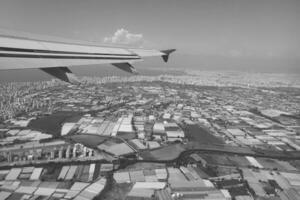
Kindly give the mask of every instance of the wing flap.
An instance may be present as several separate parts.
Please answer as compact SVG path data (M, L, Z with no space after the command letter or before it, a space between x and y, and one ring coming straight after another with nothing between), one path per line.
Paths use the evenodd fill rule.
M77 83L79 82L77 78L71 71L68 67L53 67L49 68L39 68L43 71L63 81L71 83Z
M113 63L112 65L124 71L134 74L138 74L138 73L134 67L129 63Z

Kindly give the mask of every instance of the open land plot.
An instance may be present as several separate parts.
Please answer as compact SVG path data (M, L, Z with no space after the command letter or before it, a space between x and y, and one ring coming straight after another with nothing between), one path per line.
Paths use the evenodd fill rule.
M80 114L76 112L58 112L51 115L45 116L42 117L34 120L31 120L28 126L30 129L39 131L53 135L53 137L59 137L61 132L61 130L63 123L72 121L77 122L79 118Z
M196 141L197 143L204 144L224 144L224 141L220 138L213 135L208 129L197 124L193 125L189 125L184 129L187 138L188 138L189 141Z
M205 159L208 163L208 164L219 165L234 165L234 163L230 160L228 159L226 155L209 154L201 154L200 156Z
M144 162L141 162L137 163L130 165L126 167L126 170L139 170L150 169L165 168L166 165L163 163L154 163Z
M145 158L143 159L158 160L172 160L177 158L180 154L181 153L186 150L181 144L173 144L171 145L157 149L151 151L143 152L141 153L141 157Z
M80 134L78 135L74 135L67 137L69 138L75 142L78 143L80 143L88 147L93 148L97 148L97 146L107 139L108 139L108 137L97 135L90 135L84 134Z
M102 198L101 199L102 200L122 200L126 199L127 194L129 193L131 189L133 184L131 183L124 183L118 184L114 182L113 182L110 188L112 188L100 197ZM97 200L100 199L96 197L95 199Z

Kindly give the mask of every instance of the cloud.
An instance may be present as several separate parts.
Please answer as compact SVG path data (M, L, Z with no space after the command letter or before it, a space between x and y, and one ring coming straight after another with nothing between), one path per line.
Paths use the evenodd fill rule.
M111 44L117 44L133 46L138 47L142 47L145 42L145 41L142 34L137 34L131 33L127 30L122 28L116 31L113 36L104 38L104 43Z

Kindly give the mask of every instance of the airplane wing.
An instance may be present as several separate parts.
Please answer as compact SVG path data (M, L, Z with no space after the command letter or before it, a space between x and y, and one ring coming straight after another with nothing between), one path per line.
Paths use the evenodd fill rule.
M99 46L72 43L56 42L44 40L23 38L18 37L2 36L0 34L0 70L18 69L37 68L61 80L68 82L76 81L76 77L68 67L84 65L103 64L107 64L109 63L122 70L132 73L136 73L136 71L131 64L137 61L141 61L144 57L157 56L161 56L166 63L168 60L169 54L176 50L175 49L165 50L162 51L150 49L139 49L119 47Z

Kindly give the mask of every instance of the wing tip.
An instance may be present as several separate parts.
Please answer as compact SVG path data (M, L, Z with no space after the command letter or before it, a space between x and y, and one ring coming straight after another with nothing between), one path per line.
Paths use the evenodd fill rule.
M161 50L162 53L164 53L164 55L162 55L162 57L164 61L164 62L168 62L169 56L172 52L176 51L176 49L169 49L165 50Z

